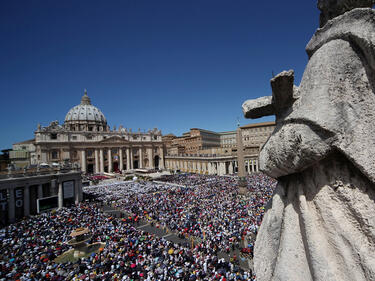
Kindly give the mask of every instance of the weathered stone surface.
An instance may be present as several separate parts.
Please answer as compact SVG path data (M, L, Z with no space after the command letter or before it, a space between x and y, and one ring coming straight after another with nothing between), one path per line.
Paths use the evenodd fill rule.
M288 71L284 71L279 74L271 79L272 95L272 102L275 109L276 119L284 118L283 117L288 114L288 111L295 100L294 95L294 73L293 69Z
M254 267L259 281L268 280L316 280L323 281L375 280L375 96L375 12L371 9L355 9L328 21L323 28L319 29L306 47L310 58L298 90L293 90L293 99L272 99L272 105L276 114L282 109L282 115L276 118L276 129L260 152L260 169L271 176L278 178L280 182L272 202L272 206L266 213L255 244ZM273 81L273 92L279 92L281 97L291 97L292 73L284 72L273 79L284 79L276 85ZM260 107L256 115L262 116Z
M257 99L245 101L242 106L245 117L253 119L262 117L263 116L274 115L275 111L272 104L272 96L267 96L265 97L261 97Z
M320 27L322 27L330 20L342 14L355 8L370 8L375 4L373 0L318 0L318 8L319 8L321 12L320 19Z
M298 281L302 280L341 281L355 281L375 280L375 227L374 205L375 197L375 191L373 184L365 177L343 156L339 154L332 154L331 156L311 166L302 172L281 178L272 202L272 207L267 212L257 237L255 248L254 266L257 276L257 280L279 280Z

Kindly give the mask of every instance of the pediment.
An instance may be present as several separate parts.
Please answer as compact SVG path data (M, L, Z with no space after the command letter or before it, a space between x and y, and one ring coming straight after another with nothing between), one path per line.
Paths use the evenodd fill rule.
M119 144L127 144L128 142L128 140L126 140L118 136L114 136L109 138L108 138L101 141L98 143L105 144L114 144L112 143Z

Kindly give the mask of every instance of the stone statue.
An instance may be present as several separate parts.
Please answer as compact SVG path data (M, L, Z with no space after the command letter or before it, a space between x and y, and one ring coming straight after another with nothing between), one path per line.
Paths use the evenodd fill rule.
M311 280L330 281L375 280L375 11L371 9L373 2L366 0L320 0L317 5L321 11L321 26L306 47L309 60L299 87L294 86L294 71L282 72L271 80L272 96L247 101L242 105L246 118L256 118L266 115L276 114L276 128L260 152L260 169L269 175L278 179L279 183L271 203L267 209L255 243L254 268L258 281L280 280L291 281Z

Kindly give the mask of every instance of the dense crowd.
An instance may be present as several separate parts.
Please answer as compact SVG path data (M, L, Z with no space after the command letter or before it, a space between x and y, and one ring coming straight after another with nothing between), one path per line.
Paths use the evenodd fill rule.
M0 280L178 280L255 280L251 272L243 270L233 261L226 261L217 257L217 252L231 246L248 232L256 233L262 218L263 206L272 194L276 182L260 174L247 179L254 196L246 199L237 195L235 179L231 178L190 175L178 175L165 179L183 186L174 186L149 182L120 183L84 188L99 199L129 213L132 219L147 219L155 221L180 234L200 237L201 242L194 245L178 245L138 229L126 218L115 218L102 212L99 203L83 203L71 208L64 208L53 213L47 213L29 218L0 230ZM69 234L78 227L88 227L93 235L90 243L99 241L107 244L99 252L76 262L56 263L53 260L71 247L65 243L70 239Z
M203 243L205 248L228 252L245 240L249 242L250 249L264 213L264 206L271 197L276 184L274 180L262 174L254 174L247 178L249 191L253 191L246 197L239 196L238 192L237 179L233 177L206 176L193 174L183 174L164 177L165 181L174 183L180 186L170 186L163 184L150 182L136 183L117 183L117 184L92 187L87 187L85 191L95 195L102 201L128 213L136 220L147 219L157 223L182 237L193 236Z

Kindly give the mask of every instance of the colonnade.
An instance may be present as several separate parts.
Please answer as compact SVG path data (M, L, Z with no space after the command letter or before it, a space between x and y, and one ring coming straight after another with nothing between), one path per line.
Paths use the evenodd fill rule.
M218 160L208 159L190 159L166 158L166 168L170 170L178 170L182 172L188 172L201 174L214 175L228 175L235 174L238 169L238 163L236 159L225 159ZM245 159L245 169L248 174L259 172L259 168L258 159Z
M136 168L146 168L151 169L155 168L164 169L164 158L163 154L164 152L162 147L140 147L119 147L93 148L90 150L94 150L94 168L93 172L98 173L105 173L105 163L107 163L107 172L114 172L114 162L117 162L118 166L118 170L122 171L125 170L132 170ZM82 172L87 172L87 157L86 148L81 150L80 160L81 162L81 168ZM155 161L155 156L158 156L158 162L156 168ZM105 160L105 154L108 157Z

